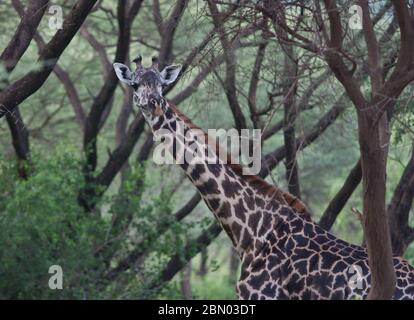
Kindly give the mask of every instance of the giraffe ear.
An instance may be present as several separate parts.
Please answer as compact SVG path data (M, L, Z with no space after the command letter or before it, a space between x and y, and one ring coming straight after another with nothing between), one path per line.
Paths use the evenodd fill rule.
M134 82L133 79L133 75L129 68L125 65L121 63L114 63L113 66L116 74L120 81L126 83L131 86Z
M168 85L174 82L177 78L182 68L182 66L180 65L172 65L165 67L161 72L161 77L163 81L164 85Z

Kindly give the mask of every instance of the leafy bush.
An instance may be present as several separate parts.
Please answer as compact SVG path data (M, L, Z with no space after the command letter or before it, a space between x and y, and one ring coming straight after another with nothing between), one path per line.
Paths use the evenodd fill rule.
M77 203L77 193L83 182L81 175L81 162L72 148L61 148L52 156L40 161L36 154L33 158L35 169L33 174L27 181L17 179L14 168L3 160L1 161L0 190L1 203L0 224L0 259L2 263L0 269L0 298L84 298L92 288L88 285L93 275L84 271L94 269L99 271L99 262L93 256L94 246L102 236L105 224L102 220L92 216L85 215ZM63 278L64 286L68 290L51 290L48 285L49 276L48 271L51 265L60 265L63 270Z
M170 202L172 194L145 194L146 187L143 166L131 167L125 180L115 193L113 189L97 203L97 208L91 213L86 213L78 203L78 195L84 184L82 159L74 146L61 145L53 153L46 156L40 152L34 152L32 159L32 173L27 181L18 177L16 165L0 158L0 264L0 298L57 299L73 298L77 299L100 298L152 298L160 294L164 286L154 291L151 286L170 257L181 252L186 243L199 230L207 225L212 219L193 220L176 222L172 213ZM123 272L114 280L105 283L102 276L133 250L138 248L143 258L136 269ZM49 288L49 268L53 265L61 266L63 273L63 290L53 290ZM169 297L177 297L178 291L172 287L167 289Z

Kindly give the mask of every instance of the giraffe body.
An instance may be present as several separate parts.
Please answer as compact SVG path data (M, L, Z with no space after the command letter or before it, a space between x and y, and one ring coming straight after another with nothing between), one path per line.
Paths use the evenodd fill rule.
M346 242L325 231L312 221L301 201L271 185L259 177L255 176L243 175L240 165L231 164L216 152L206 152L207 157L200 163L193 163L186 161L177 161L200 193L203 199L232 241L242 261L241 275L237 285L239 299L340 299L367 298L370 280L367 251L363 248ZM166 132L173 138L165 143L168 151L175 160L183 160L180 151L196 146L198 150L208 149L213 145L200 138L209 138L184 115L162 97L162 87L175 81L181 66L169 66L159 73L157 63L148 69L141 67L139 58L136 72L131 73L128 67L120 64L114 65L118 78L134 88L134 100L141 109L156 137L159 132ZM414 299L414 268L401 258L395 256L394 261L397 280L397 286L394 299ZM177 129L183 128L182 133Z
M368 264L368 256L366 250L362 247L350 244L327 232L311 221L304 219L287 206L275 204L264 210L262 215L270 215L271 226L264 235L264 241L259 248L245 254L242 259L241 276L237 286L238 294L241 299L351 299L360 298L364 299L368 296L370 279ZM394 257L394 263L397 279L397 284L394 299L414 299L414 269L402 258Z

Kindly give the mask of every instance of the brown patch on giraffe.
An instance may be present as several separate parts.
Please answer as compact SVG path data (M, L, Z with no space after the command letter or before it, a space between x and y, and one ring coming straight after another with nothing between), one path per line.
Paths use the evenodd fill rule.
M156 116L160 116L163 115L163 111L160 105L160 104L157 103L155 107L155 109L154 113Z
M238 218L243 222L246 222L246 216L247 210L244 205L243 201L240 197L239 202L234 205L235 215Z
M214 199L209 199L209 202L212 210L215 211L219 208L220 204L220 199L218 198L212 198Z
M219 177L221 173L222 167L222 165L218 164L210 164L208 163L206 164L209 171L215 175L213 176Z
M217 182L213 179L211 178L201 185L198 186L198 188L202 194L220 194L220 190L219 190Z
M255 259L251 266L251 272L257 272L265 268L266 266L266 260L262 258L257 258L259 259Z
M258 225L260 221L262 216L262 212L261 211L257 211L257 212L250 214L248 220L248 225L256 236L257 236L258 232Z
M263 214L261 227L260 226L259 234L261 234L263 235L267 233L267 231L271 230L271 226L272 226L271 222L272 222L273 215L268 213L264 213L266 214Z
M200 179L201 175L206 172L203 165L199 164L195 164L197 165L194 165L193 169L190 174L192 178L192 179L196 180Z
M240 298L247 300L250 298L250 292L246 285L244 284L239 284L238 287L238 293Z
M226 219L227 218L231 217L231 208L228 202L223 202L223 203L220 208L217 212L217 216L221 217Z
M245 227L243 230L242 238L241 236L240 246L243 250L247 251L251 248L253 247L253 239L251 235L247 229Z
M246 192L244 192L243 195L244 202L245 202L247 206L250 210L254 210L255 208L255 204L253 196L251 196Z
M222 183L222 186L226 197L229 198L233 198L240 194L241 189L242 191L242 186L236 181L230 181L227 175Z
M239 242L240 240L242 230L242 226L236 222L233 222L231 226L231 229L236 238L236 242Z
M287 192L283 192L283 196L289 206L293 208L298 212L302 214L304 215L302 216L309 217L310 219L310 215L306 207L303 202L302 202L297 198L291 194Z

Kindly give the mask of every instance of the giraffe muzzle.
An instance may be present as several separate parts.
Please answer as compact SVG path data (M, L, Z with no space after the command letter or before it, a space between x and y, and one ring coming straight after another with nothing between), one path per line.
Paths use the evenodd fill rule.
M161 116L163 113L163 106L165 103L165 101L163 97L154 95L151 95L149 98L148 105L149 109L153 114L157 116Z

